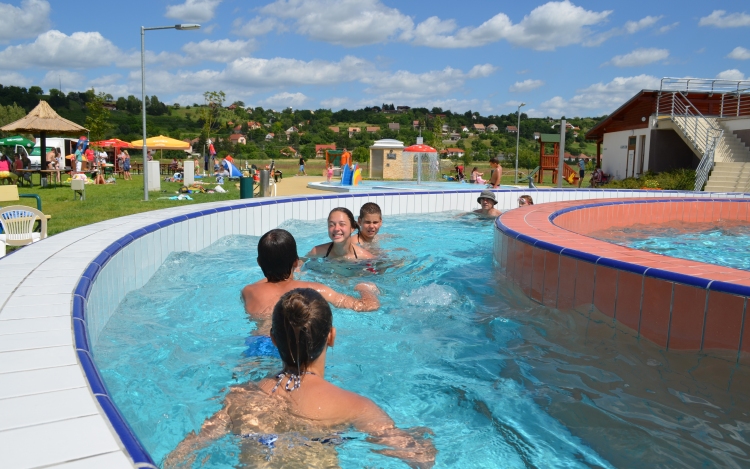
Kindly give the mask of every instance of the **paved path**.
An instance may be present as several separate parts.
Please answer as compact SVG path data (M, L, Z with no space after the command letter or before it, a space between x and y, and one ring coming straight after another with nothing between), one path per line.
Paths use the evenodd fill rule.
M325 178L321 176L293 176L289 177L285 177L278 182L277 189L277 196L286 196L304 194L334 194L331 192L308 188L307 184L311 182L318 182L325 181Z

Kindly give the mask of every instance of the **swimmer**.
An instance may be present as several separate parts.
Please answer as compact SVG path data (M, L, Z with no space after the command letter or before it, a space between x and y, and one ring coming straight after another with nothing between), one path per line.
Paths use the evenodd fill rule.
M357 244L364 247L364 245L373 243L382 225L382 213L380 208L376 203L368 202L361 207L358 220L359 229L357 235Z
M306 467L318 466L316 459L324 459L327 467L337 467L335 449L324 443L332 439L329 435L352 428L369 434L368 442L386 447L375 451L385 455L402 459L412 467L430 468L434 465L436 451L430 439L425 439L423 435L432 431L424 428L407 431L395 427L393 420L376 404L367 398L335 386L325 379L327 349L335 344L337 330L333 327L331 310L325 299L313 289L301 288L286 292L273 308L271 337L283 362L283 370L256 383L249 383L231 388L225 399L223 408L204 422L198 434L191 432L165 460L165 467L174 467L186 461L191 454L229 433L253 440L257 444L244 446L239 461L253 468L252 458L260 453L276 466L285 467L286 459L303 458ZM274 444L294 433L301 433L319 444L292 445ZM320 437L321 433L329 437Z
M282 295L295 288L310 288L315 290L336 307L349 309L359 312L375 311L381 306L377 296L379 292L373 283L360 283L353 288L360 293L360 299L339 293L320 283L300 281L294 279L294 270L301 265L295 239L288 231L281 229L274 229L263 235L259 241L257 262L266 278L243 288L241 296L246 311L252 318L260 321L256 334L267 335L270 328L269 322L273 307Z
M522 207L528 205L534 205L534 203L532 197L528 195L523 195L519 197L518 201L519 207Z
M343 207L333 208L328 217L328 235L332 242L323 244L316 246L308 253L306 257L311 258L326 258L331 259L340 258L348 260L367 259L371 259L375 257L372 253L357 245L352 240L353 231L359 228L351 211Z
M494 218L501 215L500 211L494 208L497 203L498 203L495 195L491 190L483 190L477 200L482 208L474 211L473 213L486 217L490 217Z

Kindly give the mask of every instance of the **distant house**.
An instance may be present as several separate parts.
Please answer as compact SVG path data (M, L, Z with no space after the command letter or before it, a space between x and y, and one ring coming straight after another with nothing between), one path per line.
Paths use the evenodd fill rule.
M396 111L402 113L410 110L411 108L408 106L397 106L396 109Z
M285 131L288 134L295 133L299 133L298 128L294 126L293 126L289 128Z
M334 133L339 133L340 129L339 126L330 126L329 129Z
M233 130L234 133L241 133L242 129L242 125L238 125L234 127Z
M236 104L232 104L226 108L229 110L233 110L237 109L237 105Z
M316 158L324 158L325 156L325 150L336 150L336 145L334 144L317 144L315 146Z
M288 158L295 158L299 157L299 152L298 154L297 150L292 147L285 147L281 149L278 152Z
M113 111L117 109L117 106L115 102L104 102L102 105L102 107L110 111Z
M396 131L396 132L400 131L400 123L389 123L388 126L389 130Z
M247 124L249 130L251 130L260 129L262 126L262 124L258 122L254 121L248 121Z
M515 126L510 125L506 126L506 132L509 133L516 133L518 132L518 128Z
M368 126L367 125L366 130L368 133L374 133L379 131L380 129L380 127L376 126Z
M275 135L274 133L269 133L265 136L265 140L269 141L270 140L274 140L272 139L276 136Z
M535 132L534 131L533 136L535 140L539 140L541 135L541 133L539 132Z
M349 127L348 129L349 137L351 138L354 134L359 133L361 132L361 128L355 127Z
M414 120L413 123L413 128L414 130L418 130L420 126L420 121L418 120Z
M482 124L474 124L473 127L477 132L478 133L484 133L485 131L485 126Z
M447 149L441 151L441 155L448 157L459 157L459 158L464 156L465 150L458 148L445 148Z
M487 127L487 130L491 132L497 132L499 129L497 125L493 124L489 124Z
M442 127L442 133L446 133L449 132L450 128L448 124L443 124Z
M241 144L245 145L247 143L247 139L245 135L234 133L236 134L231 134L229 137L229 142L233 144Z
M466 126L461 126L460 128L460 132L470 133L470 129Z
M452 141L456 141L460 140L461 136L461 134L457 132L451 132L449 135L450 140Z
M233 127L235 125L233 121L229 121L226 123L227 127Z

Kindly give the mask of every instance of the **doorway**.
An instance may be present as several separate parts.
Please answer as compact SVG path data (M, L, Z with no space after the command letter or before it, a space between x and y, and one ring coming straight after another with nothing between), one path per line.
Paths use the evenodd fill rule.
M634 177L635 167L635 153L636 149L637 137L631 135L628 139L626 166L625 177Z
M641 135L639 140L638 157L638 167L636 177L642 176L644 165L645 155L646 139L646 135Z

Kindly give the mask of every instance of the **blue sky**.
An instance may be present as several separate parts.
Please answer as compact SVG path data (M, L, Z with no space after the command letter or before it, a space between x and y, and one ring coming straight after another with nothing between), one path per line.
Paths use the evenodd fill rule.
M63 92L93 88L116 96L140 95L140 27L192 22L202 24L201 31L147 31L147 94L156 94L163 102L201 103L203 91L224 90L229 101L240 100L251 106L350 109L383 103L477 111L485 115L513 113L519 102L526 102L525 112L533 116L596 116L611 112L641 88L658 88L661 76L740 79L750 76L750 5L745 1L692 2L676 1L539 1L517 2L485 1L298 0L256 1L227 0L73 1L21 0L4 3L0 0L0 84L25 86L40 85L46 91L62 82Z

